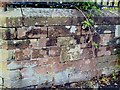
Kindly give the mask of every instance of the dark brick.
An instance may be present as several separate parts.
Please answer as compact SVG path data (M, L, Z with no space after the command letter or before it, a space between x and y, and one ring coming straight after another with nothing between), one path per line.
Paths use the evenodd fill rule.
M7 49L10 50L11 49L12 50L16 48L16 47L13 41L7 41Z
M48 37L55 37L68 36L70 33L70 29L69 31L66 27L65 29L65 26L56 26L53 28L48 28Z
M42 54L40 54L40 50L38 49L33 49L32 54L32 59L37 58L43 58L45 56Z
M24 49L29 47L30 41L31 40L23 40L25 41L20 41L15 44L16 49L17 48Z
M8 40L18 39L17 38L17 30L14 28L10 28L12 29L8 29L4 31L3 31L2 35L3 39Z
M47 37L47 28L45 27L38 27L34 28L34 26L32 29L26 32L26 36L30 38L34 38ZM45 29L42 29L43 28Z
M52 37L50 38L48 39L50 40L47 40L46 46L56 46L57 44L57 38Z

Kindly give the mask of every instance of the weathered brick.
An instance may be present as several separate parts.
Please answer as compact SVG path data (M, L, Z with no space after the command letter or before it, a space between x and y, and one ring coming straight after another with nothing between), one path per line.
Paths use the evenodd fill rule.
M30 41L31 40L8 40L7 43L8 50L12 50L17 48L18 49L24 49L29 47Z
M29 78L30 80L31 77L35 77L35 72L33 68L31 67L26 67L28 68L23 68L21 71L23 79L25 78Z
M15 28L11 28L9 29L5 29L7 30L3 31L2 35L3 39L7 40L5 39L9 40L12 40L17 38L17 32Z
M26 36L26 33L27 29L26 31L27 28L18 28L17 31L18 35L17 33L17 38L20 39L25 39L28 38L24 36Z
M60 47L55 46L51 46L49 49L49 56L55 57L56 56L60 56Z
M22 51L24 50L16 50L15 53L15 59L18 60L30 60L30 54L29 49L27 53L27 50ZM26 53L25 54L25 52L26 52Z
M46 17L40 17L34 16L36 17L26 17L24 20L24 24L28 26L41 25L45 25L46 23Z
M39 65L38 62L38 60L30 60L30 66L34 67Z
M53 17L47 17L47 19L46 24L51 25L71 25L71 18L67 17L57 17L51 18Z
M94 69L94 65L93 67L92 64L86 64L82 66L81 69L83 71L88 71Z
M16 47L13 41L7 41L7 48L8 50L12 50L16 48Z
M66 26L56 26L53 28L48 28L48 37L55 37L68 36L70 34L70 30L66 28L64 27Z
M48 39L46 43L46 46L57 46L57 38L56 37L52 37Z
M85 48L84 47L83 52L80 57L80 59L89 59L93 57L93 55L92 48Z
M40 49L33 49L32 54L32 59L37 58L43 58L44 56L44 54L40 54Z
M57 63L53 65L54 71L55 73L65 70L65 68L62 63Z
M39 39L38 38L38 43L39 45L37 46L42 47L46 47L46 44L48 40L49 39L44 37Z
M46 74L47 72L47 67L45 66L38 66L33 68L36 73L39 74Z
M47 27L33 27L28 31L26 32L26 36L29 38L34 38L47 37Z
M20 61L21 60L18 61L14 61L23 68L29 67L31 65L30 60L24 60Z
M57 64L55 63L59 64L60 62L60 56L56 56L58 57L49 57L47 62L45 63L49 65L52 64Z
M48 59L49 58L39 58L37 59L38 63L39 66L46 65L47 65Z
M16 26L17 27L22 25L22 18L20 17L15 17L11 18L13 17L9 17L7 18L6 19L6 26L9 27L15 27Z
M30 39L30 47L33 49L39 49L38 43L38 39Z

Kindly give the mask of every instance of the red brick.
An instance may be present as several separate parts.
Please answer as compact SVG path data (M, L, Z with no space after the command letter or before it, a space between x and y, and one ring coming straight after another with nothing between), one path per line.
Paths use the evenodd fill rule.
M24 59L24 55L21 49L20 51L16 51L15 54L15 59L18 60L23 60Z
M45 63L48 64L59 64L60 60L60 59L59 55L58 57L49 57L47 62Z
M44 54L42 54L40 53L40 49L33 49L32 54L32 59L39 58L44 58Z
M17 37L20 39L20 38L24 38L26 34L26 30L22 28L19 28L17 29L18 35Z
M84 63L84 60L76 60L75 62L74 60L73 67L74 67L78 69L82 67Z
M36 73L39 74L46 74L47 72L47 66L38 66L33 68Z
M38 60L30 60L30 65L34 67L39 65Z
M57 38L55 37L51 37L47 40L46 45L47 46L56 46L57 44Z
M47 72L50 73L54 73L55 72L54 67L53 65L49 65L45 68L47 68Z
M31 40L23 40L21 41L17 41L15 44L16 48L23 49L25 49L29 47L30 41Z
M42 27L33 28L35 27L32 28L32 29L26 32L26 36L28 36L30 38L34 38L47 37L47 29L42 29ZM43 26L43 28L44 28L44 27Z
M38 40L39 47L46 47L46 43L48 38L43 37Z
M38 61L38 65L42 66L43 65L47 65L48 59L49 58L38 58L37 61Z
M97 56L101 56L105 55L106 51L106 47L99 47L99 52L98 50Z
M92 70L96 68L95 65L91 60L91 59L87 60L84 60L84 63L82 67L81 68L82 71L87 71Z
M38 40L36 39L33 40L32 38L30 41L30 47L33 49L39 49L38 44Z
M87 48L83 49L83 55L82 53L80 58L83 59L89 59L93 57L93 53L92 55L93 51L92 53L92 48Z
M69 30L66 28L64 27L66 26L55 26L53 30L53 28L51 29L52 28L48 28L49 33L48 31L48 37L55 37L62 36L66 36L70 34Z
M29 67L31 65L29 60L24 60L22 61L15 61L17 64L24 68Z
M60 56L60 47L55 46L51 46L49 49L49 56L55 57L56 56Z
M31 58L31 54L32 50L28 48L27 48L23 50L24 56L28 58Z
M64 64L58 63L57 63L53 65L54 71L55 73L65 70Z
M44 47L40 49L39 53L42 55L44 55L44 57L47 57L48 55L49 48L45 47Z

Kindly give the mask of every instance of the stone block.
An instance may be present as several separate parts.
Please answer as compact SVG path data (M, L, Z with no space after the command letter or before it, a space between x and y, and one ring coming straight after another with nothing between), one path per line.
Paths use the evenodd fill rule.
M112 56L108 56L98 57L97 60L96 64L97 62L97 67L95 68L100 69L105 67L109 67L111 62L113 62L117 60L116 57L117 59L116 55L110 55Z
M28 26L41 25L45 25L46 23L46 19L48 18L44 17L40 17L34 16L36 17L27 17L24 19L24 23L27 27Z
M18 27L22 25L22 17L7 17L6 20L6 26L9 27Z
M18 70L12 70L14 71L9 71L11 81L13 81L20 80L22 77L22 75L20 71Z
M76 44L76 40L72 37L58 37L57 40L57 46L66 46L75 45Z
M47 19L46 24L51 25L71 25L71 18L69 17L47 17Z
M33 75L35 78L35 72L33 68L29 66L30 67L24 68L22 69L21 72L23 78L29 78L30 79Z
M69 48L64 46L61 48L61 62L68 61L79 60L80 58L80 45L76 45L71 48L69 47L71 49L67 49Z

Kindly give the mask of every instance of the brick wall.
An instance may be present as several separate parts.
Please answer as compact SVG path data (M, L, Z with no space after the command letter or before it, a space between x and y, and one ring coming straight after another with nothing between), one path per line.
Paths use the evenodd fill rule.
M6 58L7 65L7 69L9 73L9 79L6 79L5 84L10 84L10 86L14 88L15 87L17 88L24 87L32 85L38 85L39 88L42 83L44 83L48 82L48 84L53 84L51 83L60 84L68 82L74 82L80 80L87 80L95 76L99 76L100 75L107 70L108 70L109 73L115 68L117 56L116 55L112 55L112 50L103 45L106 39L107 41L112 39L111 37L107 38L106 37L108 34L98 36L100 37L100 39L96 40L104 46L99 46L99 50L96 53L97 57L95 57L94 52L93 54L94 49L91 44L88 40L89 36L90 37L89 33L82 30L80 25L78 24L77 26L71 25L71 21L69 26L69 18L68 21L67 21L63 19L47 18L48 22L47 23L51 24L53 25L43 26L33 26L34 20L32 20L33 17L28 19L26 17L25 22L30 27L25 27L11 28L1 29L2 34L2 38L4 42L3 44L2 42L2 49L6 50L10 53L8 53L8 58ZM6 25L11 27L12 26L21 25L21 22L15 18L13 18L13 22L8 18L7 17L6 21ZM41 18L43 25L46 25L46 22L45 23L46 18ZM58 25L54 25L54 23L58 23L59 22L59 24ZM60 20L64 22L62 23L60 22L59 21ZM40 20L36 18L36 20L40 21ZM71 28L65 28L67 27L65 26L70 27ZM105 38L104 42L103 38ZM75 18L74 23L76 20ZM110 33L109 36L111 35Z
M78 29L82 30L81 29L80 26L76 29L75 33L71 33L69 29L65 28L65 26L54 26L52 27L34 27L30 29L31 28L20 28L16 29L12 28L9 30L3 31L2 36L3 34L3 38L6 42L6 46L5 44L2 45L4 49L5 49L11 52L11 55L9 55L8 62L8 69L10 74L11 82L11 87L23 87L36 84L39 85L48 81L48 82L58 84L68 82L73 82L79 80L86 80L91 78L97 75L99 76L104 71L103 68L105 68L110 67L108 66L114 67L116 63L112 63L116 60L116 55L111 55L111 51L106 49L106 47L99 47L99 51L97 53L98 57L94 59L93 50L93 49L89 47L88 43L85 43L86 38L84 35L85 33L81 34L83 35L78 34ZM103 38L105 37L101 37L101 41ZM69 77L67 76L70 75Z

